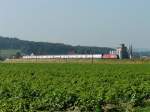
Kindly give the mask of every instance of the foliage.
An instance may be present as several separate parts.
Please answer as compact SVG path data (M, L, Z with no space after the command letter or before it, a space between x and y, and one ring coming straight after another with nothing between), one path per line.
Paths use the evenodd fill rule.
M6 50L2 49L4 50L0 49L0 57L3 59L8 58L12 58L13 55L14 57L17 53L18 52L22 52L18 49L6 49L8 50L4 49Z
M38 55L38 54L42 55L51 54L67 54L72 53L70 54L74 53L78 54L97 53L109 53L110 50L112 50L112 48L102 47L90 47L86 46L88 47L82 46L75 46L67 45L59 43L55 43L41 42L28 41L20 40L16 38L8 38L0 37L0 49L8 50L9 49L18 49L22 52L20 53L29 54L33 53Z
M135 109L141 110L147 106L150 106L149 100L150 100L150 64L115 64L111 65L105 64L71 64L66 64L0 64L0 111L5 112L31 112L40 111L47 112L64 111L69 112L75 110L83 112L89 112L93 111L100 112L133 112L137 110Z

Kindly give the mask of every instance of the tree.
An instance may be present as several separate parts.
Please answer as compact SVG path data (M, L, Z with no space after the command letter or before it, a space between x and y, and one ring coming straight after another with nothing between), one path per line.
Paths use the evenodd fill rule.
M19 52L17 52L15 56L16 59L18 59L22 57L21 53Z

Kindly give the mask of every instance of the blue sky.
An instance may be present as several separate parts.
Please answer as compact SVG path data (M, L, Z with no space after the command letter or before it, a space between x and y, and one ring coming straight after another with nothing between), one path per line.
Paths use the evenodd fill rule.
M150 48L150 6L150 0L0 0L0 35L4 36L15 37L26 40L43 41L48 42L63 43L75 45L103 46L107 46L114 47L118 46L121 42L128 44L132 43L136 48Z

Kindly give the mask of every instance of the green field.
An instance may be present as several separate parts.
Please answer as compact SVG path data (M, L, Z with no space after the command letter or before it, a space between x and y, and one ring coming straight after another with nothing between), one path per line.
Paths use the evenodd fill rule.
M80 63L85 64L93 64L91 63L96 64L150 64L150 59L131 59L133 60L129 59L122 59L124 60L116 59L23 59L19 58L21 59L11 59L3 61L3 63L77 63L82 64Z
M53 63L49 64L43 63L35 64L31 63L17 64L7 64L1 63L0 66L0 112L150 112L150 64L108 64L72 63Z

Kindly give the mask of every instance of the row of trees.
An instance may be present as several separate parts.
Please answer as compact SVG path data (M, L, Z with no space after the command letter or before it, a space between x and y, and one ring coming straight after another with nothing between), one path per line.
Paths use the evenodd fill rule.
M56 54L82 54L101 53L99 54L104 53L109 53L110 50L114 50L112 48L102 47L96 47L80 46L74 46L68 45L57 43L40 42L28 41L20 40L16 38L8 38L0 37L0 49L19 49L23 55L24 54L31 55L29 54L33 53L37 55L41 55Z

